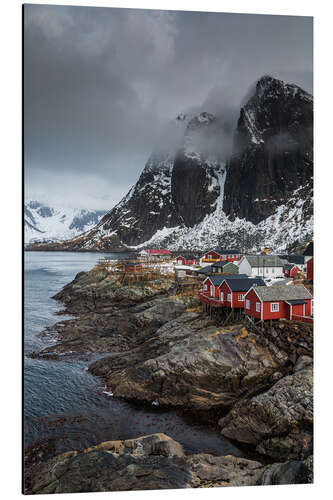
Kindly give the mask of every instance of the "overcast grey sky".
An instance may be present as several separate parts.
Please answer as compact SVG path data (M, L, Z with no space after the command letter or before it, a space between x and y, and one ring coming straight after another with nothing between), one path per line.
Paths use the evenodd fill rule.
M159 139L166 123L173 119L181 112L189 109L225 112L238 108L249 88L260 76L267 73L298 85L312 93L312 18L296 17L201 13L103 8L26 5L24 11L25 172L27 197L72 206L110 209L127 191L137 179L150 153Z

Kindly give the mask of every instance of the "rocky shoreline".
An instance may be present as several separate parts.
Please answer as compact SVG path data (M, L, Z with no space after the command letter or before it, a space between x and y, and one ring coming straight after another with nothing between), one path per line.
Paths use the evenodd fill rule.
M264 466L259 462L229 455L219 457L208 454L200 454L186 455L181 445L164 434L154 434L134 439L104 442L80 452L72 451L57 456L30 469L27 479L27 494L68 493L162 489L195 488L254 485L307 483L312 481L312 458L302 461L292 461Z
M312 371L313 334L311 326L287 321L281 321L262 328L243 322L222 327L202 312L195 292L184 292L170 276L155 277L148 281L125 283L121 275L111 274L106 268L96 267L87 273L81 272L53 298L65 305L65 312L73 317L49 327L42 334L56 339L53 345L30 355L39 358L59 359L78 356L90 357L100 355L99 359L89 364L88 370L105 381L106 390L115 397L139 404L146 404L178 409L220 429L221 434L241 446L252 448L261 461L203 454L186 456L180 445L167 436L158 434L121 442L108 442L88 450L74 451L36 463L28 463L26 470L27 491L34 493L221 486L241 484L292 484L312 481L313 376ZM96 475L87 482L81 470L96 470Z

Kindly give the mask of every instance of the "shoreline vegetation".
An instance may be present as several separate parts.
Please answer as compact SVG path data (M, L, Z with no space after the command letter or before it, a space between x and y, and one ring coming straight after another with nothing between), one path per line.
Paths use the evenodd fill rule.
M313 326L284 320L256 327L244 319L223 327L203 311L197 297L197 288L182 286L171 272L154 272L142 279L127 278L123 272L112 272L106 264L96 266L87 272L81 272L52 298L64 304L61 313L72 317L48 327L39 335L53 337L57 343L29 355L34 358L58 360L84 357L88 361L88 371L104 380L106 391L113 397L123 399L137 405L147 405L177 410L210 426L218 428L221 435L244 451L244 458L229 455L217 456L207 453L187 454L179 443L163 432L124 441L108 441L81 451L71 450L60 455L44 457L37 447L26 452L25 475L25 492L31 494L74 492L274 484L312 483L313 387ZM96 354L100 355L97 361L89 362Z

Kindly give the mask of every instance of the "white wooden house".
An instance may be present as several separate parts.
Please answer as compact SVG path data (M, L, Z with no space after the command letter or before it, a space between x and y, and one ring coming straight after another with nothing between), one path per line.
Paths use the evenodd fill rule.
M283 270L283 262L278 256L274 255L244 255L239 262L238 266L240 274L246 274L249 276L257 276L267 278L273 278L284 277Z

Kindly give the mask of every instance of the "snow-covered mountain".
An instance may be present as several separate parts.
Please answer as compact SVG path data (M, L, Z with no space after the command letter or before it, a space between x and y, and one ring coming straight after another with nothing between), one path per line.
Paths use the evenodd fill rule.
M34 200L28 200L24 206L24 220L25 244L40 241L56 241L69 239L74 237L85 231L88 231L96 225L105 213L105 211L89 210L83 209L52 207Z
M311 239L313 231L313 180L312 135L313 97L295 85L285 83L272 77L264 76L257 83L252 94L241 108L231 147L226 147L225 134L227 123L223 116L202 112L194 116L179 115L175 121L174 126L181 124L183 136L174 150L152 153L138 180L123 199L90 230L64 243L68 250L90 249L109 250L115 248L128 248L137 249L149 246L167 247L172 250L185 249L202 250L216 246L239 246L248 251L267 245L282 252L295 243Z

